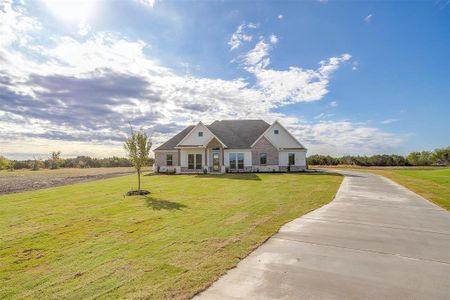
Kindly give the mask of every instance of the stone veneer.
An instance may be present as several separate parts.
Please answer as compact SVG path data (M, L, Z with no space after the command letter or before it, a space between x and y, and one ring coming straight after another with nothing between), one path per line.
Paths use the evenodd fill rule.
M262 153L266 153L267 157L266 165L278 165L279 163L279 156L278 158L279 153L277 149L263 136L254 146L251 151L252 151L252 165L255 166L259 166L260 164L260 154Z

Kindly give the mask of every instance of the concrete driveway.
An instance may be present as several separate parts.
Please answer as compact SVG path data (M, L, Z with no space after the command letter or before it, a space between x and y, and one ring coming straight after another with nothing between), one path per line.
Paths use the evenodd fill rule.
M345 177L336 197L331 203L283 226L280 231L231 270L208 289L199 295L198 299L231 299L235 298L248 299L450 299L450 213L440 208L408 190L383 177L371 174L344 171Z

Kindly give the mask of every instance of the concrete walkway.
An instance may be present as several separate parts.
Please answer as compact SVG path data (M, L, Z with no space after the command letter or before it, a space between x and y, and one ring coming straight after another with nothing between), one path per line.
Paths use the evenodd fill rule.
M341 172L346 175L335 199L329 204L283 226L279 232L238 264L237 268L231 270L208 289L199 295L198 299L400 299L450 299L450 213L438 207L408 190L383 177L366 173L347 172Z

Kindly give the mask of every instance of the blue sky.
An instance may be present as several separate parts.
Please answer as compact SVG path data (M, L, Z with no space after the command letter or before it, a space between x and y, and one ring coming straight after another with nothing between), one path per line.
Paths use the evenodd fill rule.
M121 144L128 131L128 122L149 132L157 145L187 125L201 121L207 123L215 119L262 118L270 122L279 119L313 153L340 155L344 154L405 153L415 150L429 150L450 145L449 97L450 93L450 5L448 1L411 2L271 1L161 1L141 0L119 1L25 1L4 1L0 7L0 154L13 158L45 157L49 151L60 150L67 156L87 154L95 156L124 155Z

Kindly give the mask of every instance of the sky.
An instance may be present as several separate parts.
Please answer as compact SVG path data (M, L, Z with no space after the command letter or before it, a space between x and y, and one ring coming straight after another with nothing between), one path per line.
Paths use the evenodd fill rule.
M85 155L97 157L124 156L123 143L131 127L146 130L156 147L188 125L228 119L263 119L270 123L279 119L308 149L308 154L353 155L370 155L380 153L406 154L415 150L429 150L450 145L450 0L426 1L252 1L86 0L82 1L62 0L1 0L0 5L0 154L12 159L46 158L51 151L62 151L62 157Z

